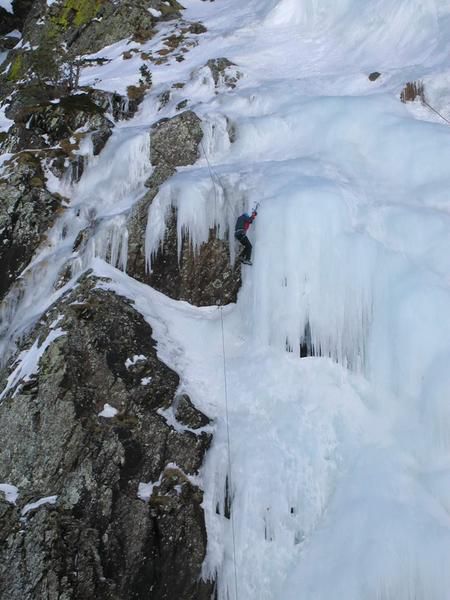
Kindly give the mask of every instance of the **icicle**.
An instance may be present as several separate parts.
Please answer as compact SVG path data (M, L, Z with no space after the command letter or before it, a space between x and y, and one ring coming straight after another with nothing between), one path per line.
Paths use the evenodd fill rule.
M234 261L234 227L237 216L244 210L245 194L238 175L223 175L219 184L212 180L207 169L197 169L179 173L163 186L149 208L145 240L145 249L147 270L151 272L152 262L159 249L163 247L166 230L172 209L176 210L177 222L178 257L180 258L183 240L187 237L195 254L201 245L208 241L211 229L215 229L218 238L230 240L230 257Z
M73 197L71 204L56 221L33 260L21 275L21 285L15 286L3 303L1 310L1 335L0 348L4 361L14 349L14 341L28 331L49 305L74 282L69 281L59 289L54 289L64 267L70 264L72 279L88 266L94 257L101 257L122 270L126 270L128 247L128 231L126 225L126 216L130 208L145 192L144 183L151 171L149 156L149 135L147 129L129 128L115 131L111 140L100 155L90 160L78 184L70 185L67 181L57 186L53 181L54 191L62 190ZM74 244L81 231L86 231L88 239L78 251L78 255L73 255ZM89 152L90 140L86 139L79 151Z

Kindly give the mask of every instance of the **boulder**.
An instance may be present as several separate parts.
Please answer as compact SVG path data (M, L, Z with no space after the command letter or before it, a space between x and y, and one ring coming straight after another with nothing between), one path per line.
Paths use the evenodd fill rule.
M159 121L152 127L151 136L151 161L153 165L158 166L166 165L173 168L180 166L190 165L196 162L200 155L199 150L199 145L203 137L203 133L201 127L201 119L192 111L185 111L170 119L163 119Z
M198 472L210 442L210 434L171 428L159 411L172 407L179 382L178 376L158 359L150 327L128 301L103 288L105 282L84 276L74 291L68 293L51 308L20 349L44 347L35 375L15 382L3 396L0 405L0 480L19 487L19 496L16 507L1 503L0 579L3 593L9 600L62 599L137 600L151 598L155 600L210 600L213 584L199 579L207 542L202 506L203 493L190 477ZM192 419L208 423L208 419L189 402ZM29 504L38 500L44 503L29 511ZM17 363L11 362L8 372L17 367Z
M376 81L381 75L381 73L376 71L371 73L370 73L368 77L371 82Z

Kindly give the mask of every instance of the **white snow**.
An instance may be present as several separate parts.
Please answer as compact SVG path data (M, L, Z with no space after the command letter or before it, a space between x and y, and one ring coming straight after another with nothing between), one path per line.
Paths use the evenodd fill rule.
M13 14L12 4L12 0L0 0L0 7L4 9L6 11L11 14Z
M25 295L9 294L2 322L6 350L74 280L57 293L52 286L61 268L70 260L77 275L91 266L97 275L112 279L103 286L129 298L151 325L159 357L180 375L180 389L214 422L214 441L198 478L203 490L209 547L202 575L217 576L219 600L235 600L232 526L224 514L226 479L231 475L232 515L234 519L238 597L247 600L444 600L450 588L450 410L449 398L450 330L450 139L448 126L422 104L402 105L398 96L406 81L424 80L428 102L445 115L450 115L450 77L447 59L450 49L450 4L432 0L260 0L208 2L185 0L185 18L204 22L207 30L181 62L151 66L153 85L134 120L119 124L99 157L86 150L88 165L78 185L59 184L70 203L23 276ZM243 285L235 306L198 308L172 300L127 276L128 214L146 191L144 183L152 172L149 160L151 124L175 113L176 104L185 97L203 121L201 158L193 166L178 169L150 205L145 241L148 269L163 239L171 206L178 209L178 240L187 232L196 251L214 225L232 244L230 259L234 260L233 226L237 215L260 202L257 219L250 229L255 263L243 271ZM97 53L112 62L84 69L82 83L119 91L136 82L140 56L124 61L121 54L130 47L126 39ZM215 85L205 61L221 55L231 59L243 75L234 90ZM93 235L85 247L71 253L78 232L88 226ZM167 31L163 23L156 36L141 48L157 52ZM231 469L228 462L223 343L225 354ZM22 376L25 353L8 380L9 390ZM141 483L137 495L147 501L156 483ZM170 408L159 412L173 428L179 427ZM160 110L158 95L171 88L171 100ZM302 342L318 355L300 360ZM381 70L383 77L372 84L367 77L372 70ZM212 182L205 153L215 173Z
M141 354L142 355L135 355L131 358L127 358L125 362L125 366L128 370L131 366L133 366L139 362L144 361L146 360L146 356Z
M44 505L50 504L52 505L56 504L58 496L54 495L52 496L44 497L34 502L26 504L23 508L21 512L21 516L24 517L30 512Z
M0 107L0 132L6 132L14 123L14 121L6 117L5 112L6 106L4 105L4 106ZM5 154L1 154L3 155L0 155L0 161L3 162Z
M49 327L50 329L54 329L64 318L64 315L59 314L52 322Z
M4 483L0 483L0 491L4 494L6 501L12 504L16 504L17 499L19 495L19 493L18 488L12 485Z
M149 501L152 495L154 488L161 485L162 480L164 473L164 469L160 475L157 481L153 482L147 482L149 483L141 482L139 483L138 488L137 497L145 502ZM171 462L167 467L174 466Z
M19 390L18 384L23 381L29 381L33 375L38 373L40 360L47 348L57 339L66 334L61 328L51 329L45 340L39 345L39 339L36 339L31 348L20 353L15 362L15 367L7 379L6 385L0 395L0 401L7 395L10 390L16 388L15 395Z
M152 380L152 378L150 377L145 377L141 379L141 385L146 386L150 384Z
M102 411L98 413L98 417L99 416L107 418L112 418L117 415L118 411L117 409L107 403L105 403L103 408Z
M189 476L180 469L176 463L171 462L166 465L164 469L161 473L157 481L145 483L146 482L140 482L138 486L137 497L145 502L149 501L152 495L154 487L160 487L166 469L175 469L182 472L186 478L190 480L194 485L198 485L197 479L193 476ZM181 490L181 486L174 486L177 490L178 495Z
M149 13L153 16L157 18L161 17L162 14L161 11L159 11L151 7L149 7L148 10Z
M140 482L138 486L138 488L137 497L142 500L146 502L148 502L151 496L153 491L154 483L144 483Z
M4 167L5 163L13 156L11 153L5 153L1 155L0 156L0 175L2 174Z

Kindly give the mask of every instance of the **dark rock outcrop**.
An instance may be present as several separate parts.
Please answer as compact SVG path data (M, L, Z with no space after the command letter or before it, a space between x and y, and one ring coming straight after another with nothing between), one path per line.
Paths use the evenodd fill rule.
M0 35L4 35L9 33L14 30L22 30L23 25L29 13L34 0L12 0L12 13L11 13L0 6Z
M152 164L158 167L165 166L172 168L189 165L193 164L199 157L199 145L203 137L200 118L192 111L186 111L170 119L163 119L159 121L153 126L151 134L151 160Z
M150 285L173 298L182 299L199 306L211 305L218 303L224 304L235 301L241 282L239 265L232 267L230 263L228 243L222 239L218 239L215 231L211 229L209 241L201 246L198 253L194 254L188 239L184 238L179 260L177 236L177 216L174 210L168 222L163 246L153 261L151 274L146 272L144 240L149 206L158 192L160 185L176 172L176 167L192 164L200 157L198 148L203 136L200 119L191 111L186 111L172 118L159 121L152 130L151 147L151 160L156 169L147 183L148 192L135 208L129 222L129 248L128 271L133 277Z
M38 135L45 135L51 145L71 137L74 132L82 127L85 132L112 128L114 124L104 116L102 111L90 98L86 93L62 98L55 104L36 105L25 109L15 117L15 122L26 126Z
M131 118L136 112L139 106L139 101L136 99L131 99L114 92L110 92L92 88L83 88L89 96L91 100L105 112L110 113L116 121Z
M50 193L45 187L45 178L39 159L31 153L22 152L11 163L5 174L5 178L0 180L0 298L4 296L13 282L30 261L34 253L54 219L57 211L61 204L61 197Z
M17 29L22 30L24 24L29 14L32 7L36 0L12 0L12 7L14 16L16 20L16 25Z
M0 6L0 35L4 35L10 32L15 29L15 25L16 21L13 14L10 13Z
M8 35L4 35L6 36L0 37L0 52L8 51L12 49L18 43L19 39L19 38L14 36Z
M158 20L165 19L178 18L183 7L175 0L130 0L125 3L112 0L62 0L47 7L41 2L35 3L25 24L24 33L24 38L32 44L44 38L57 36L59 40L64 42L73 51L80 54L86 54L96 52L102 48L125 38L133 38L139 42L146 41L154 35L154 28ZM161 12L161 17L157 18L148 11L149 6ZM35 25L46 11L45 24L39 28Z
M231 267L230 260L228 242L216 237L216 233L212 228L208 242L201 245L197 253L194 252L187 237L183 239L181 254L178 260L177 224L175 210L167 224L166 234L162 248L152 262L152 273L148 275L152 286L173 298L184 300L198 306L207 306L235 302L241 283L240 262Z
M18 90L4 112L9 118L14 120L14 125L9 129L7 138L2 142L2 149L8 152L19 152L25 149L45 149L59 144L61 148L70 159L76 159L71 152L78 147L78 142L88 133L93 132L94 154L98 154L103 148L111 134L113 123L103 115L103 109L94 102L88 94L79 94L55 100L50 100L55 90L47 89L36 86L28 86ZM74 134L79 138L75 140L69 140ZM82 128L82 133L75 133Z
M207 61L206 66L210 68L216 87L222 82L228 87L234 89L236 86L238 81L243 75L236 69L236 65L224 57L212 59Z
M199 470L211 437L203 431L174 430L158 411L171 408L174 398L181 417L194 425L208 423L207 418L196 410L189 399L176 399L178 376L158 360L150 327L128 302L109 291L97 287L97 279L85 277L74 291L54 305L25 343L25 347L46 345L36 374L17 381L3 397L0 406L0 481L17 486L19 491L17 506L5 503L0 492L0 584L3 597L13 600L59 599L100 600L210 600L213 585L200 580L200 572L205 553L206 541L201 491L189 478ZM31 502L53 496L53 504L46 503L27 512L25 506ZM109 418L99 415L106 403L115 408L116 414ZM46 340L56 326L60 335L47 345ZM145 491L141 484L154 483Z
M376 81L381 75L381 73L376 71L371 73L370 73L368 77L371 82Z
M91 134L94 155L99 155L112 133L113 123L104 115L105 109L93 100L88 93L74 95L51 100L57 91L50 87L43 87L36 85L22 87L15 92L5 112L9 118L13 119L14 123L0 141L0 148L6 152L17 153L25 150L30 153L35 150L41 151L35 155L46 161L54 176L61 177L68 171L72 180L77 181L81 176L85 166L85 157L77 152L81 140L86 136Z

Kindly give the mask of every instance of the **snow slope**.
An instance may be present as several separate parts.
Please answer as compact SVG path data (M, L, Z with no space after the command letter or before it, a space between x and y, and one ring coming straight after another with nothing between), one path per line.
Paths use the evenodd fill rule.
M110 287L130 298L154 328L160 356L181 375L181 387L215 422L214 442L201 473L209 542L203 575L218 575L219 600L447 600L450 587L450 288L450 133L447 125L420 105L403 106L397 97L405 81L424 77L430 103L450 115L450 72L446 64L450 43L450 0L226 0L186 0L186 17L203 21L209 30L182 63L154 67L152 90L134 121L118 126L103 153L92 161L77 187L63 191L72 198L70 207L51 233L48 243L25 274L27 292L19 304L12 297L4 323L6 339L19 335L55 297L52 286L59 268L70 256L80 271L90 266L112 280ZM148 126L161 117L174 115L176 103L185 98L204 121L205 150L221 185L213 184L204 157L195 166L182 168L162 189L150 208L146 239L148 266L163 236L165 218L171 205L178 207L179 228L188 227L195 247L207 239L212 224L226 237L239 212L262 202L251 236L254 246L254 266L243 271L243 286L236 306L200 309L168 299L113 268L126 269L126 214L141 193L148 173ZM83 81L111 89L132 78L130 63L120 59L123 43L105 50L112 63L85 72ZM217 94L205 60L223 55L236 63L243 76L234 91L222 85ZM95 220L96 232L84 255L70 255L77 232ZM232 521L224 516L228 461L226 403L230 437ZM187 83L162 111L156 112L157 95L179 80ZM299 343L309 325L312 345L323 355L300 360ZM366 75L377 68L383 75L373 84ZM231 144L227 131L231 123L237 139ZM158 37L145 48L156 48ZM112 253L112 266L103 262Z
M0 0L0 7L4 9L6 11L12 14L13 13L12 6L12 0Z

